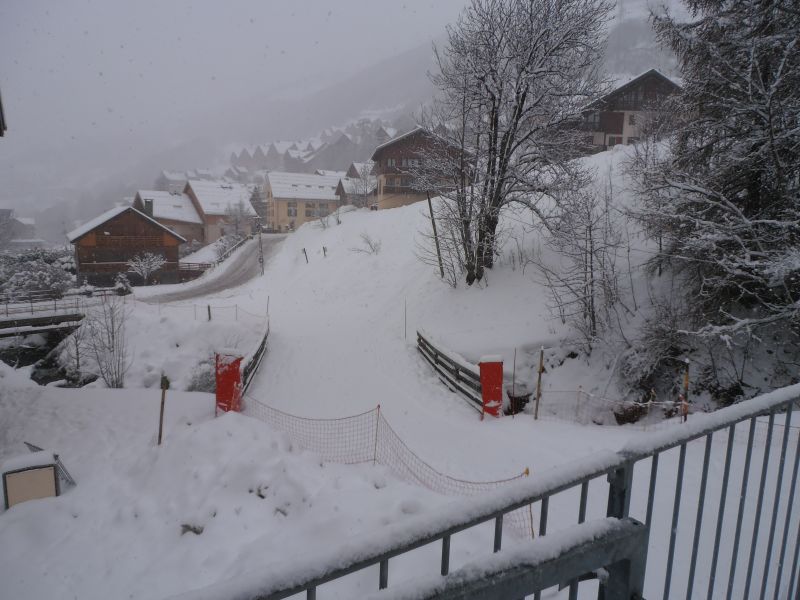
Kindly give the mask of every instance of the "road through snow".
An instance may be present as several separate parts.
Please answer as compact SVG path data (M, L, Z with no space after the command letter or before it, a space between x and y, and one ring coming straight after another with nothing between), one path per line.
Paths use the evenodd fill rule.
M202 278L196 281L169 287L175 290L151 296L142 299L148 302L173 302L185 300L216 293L245 284L259 274L260 268L258 261L258 236L244 245L241 249L228 259L230 263L221 265ZM282 234L262 234L262 240L265 263L270 259L286 236Z

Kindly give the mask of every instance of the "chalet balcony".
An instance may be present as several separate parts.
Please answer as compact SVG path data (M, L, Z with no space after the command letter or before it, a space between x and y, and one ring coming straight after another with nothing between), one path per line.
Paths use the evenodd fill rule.
M419 190L409 185L405 186L395 186L384 185L382 189L382 194L417 194L421 193Z

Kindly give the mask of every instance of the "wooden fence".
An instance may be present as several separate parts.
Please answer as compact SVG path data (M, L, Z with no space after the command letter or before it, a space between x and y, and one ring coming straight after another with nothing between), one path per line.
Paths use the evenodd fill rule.
M451 357L438 349L418 331L417 336L417 347L419 352L431 365L437 372L442 381L453 390L461 393L478 412L483 412L482 389L479 375L475 368L465 364L460 364Z

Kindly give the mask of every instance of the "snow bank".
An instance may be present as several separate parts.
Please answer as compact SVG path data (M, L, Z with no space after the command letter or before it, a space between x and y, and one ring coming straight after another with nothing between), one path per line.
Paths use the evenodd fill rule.
M79 483L59 497L26 502L0 514L0 574L5 598L78 597L84 599L108 597L109 589L128 598L158 598L209 585L242 572L274 572L271 565L311 553L321 540L339 540L383 530L403 528L403 522L447 504L445 498L396 480L379 467L329 465L293 445L289 439L258 421L232 413L213 420L213 397L205 394L167 393L164 444L155 446L160 394L138 390L69 390L45 388L2 389L0 407L4 435L0 440L0 458L24 449L22 439L57 449Z

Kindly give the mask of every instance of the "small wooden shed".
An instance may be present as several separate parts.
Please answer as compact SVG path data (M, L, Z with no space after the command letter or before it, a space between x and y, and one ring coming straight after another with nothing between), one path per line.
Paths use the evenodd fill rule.
M124 273L136 284L136 276L129 272L128 261L140 253L150 253L163 256L167 262L150 279L159 283L178 283L178 248L186 239L142 212L130 206L120 206L105 212L69 233L67 238L75 247L75 259L78 276L91 285L112 285L117 274Z

